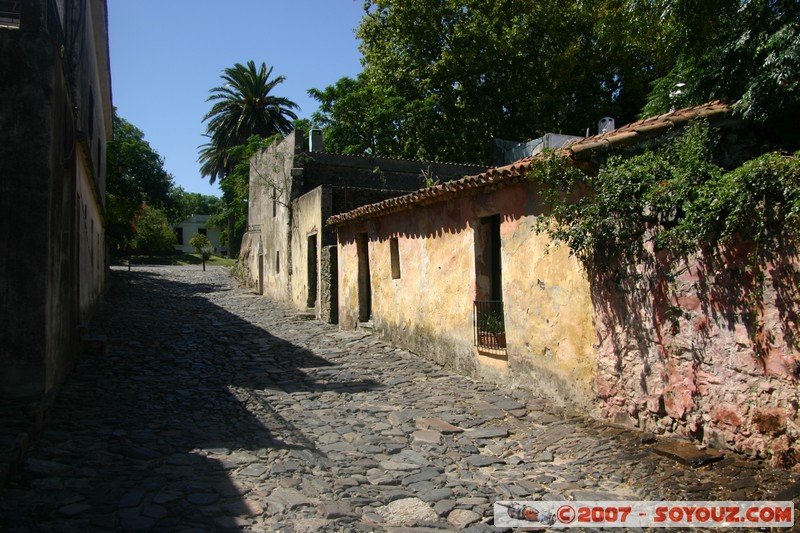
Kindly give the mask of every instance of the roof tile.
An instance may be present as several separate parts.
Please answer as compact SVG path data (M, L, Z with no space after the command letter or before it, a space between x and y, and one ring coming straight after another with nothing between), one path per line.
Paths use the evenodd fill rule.
M335 225L412 208L416 205L427 205L448 199L456 195L468 194L482 190L493 190L502 183L512 183L522 180L536 161L543 161L544 154L526 157L508 165L492 168L481 174L419 190L406 195L357 208L348 212L333 216L328 219L328 224ZM562 148L561 153L576 162L588 160L595 155L635 144L665 134L698 118L704 118L713 122L730 117L732 111L729 105L721 101L716 101L705 104L678 110L658 116L648 118L622 126L614 130L582 139Z

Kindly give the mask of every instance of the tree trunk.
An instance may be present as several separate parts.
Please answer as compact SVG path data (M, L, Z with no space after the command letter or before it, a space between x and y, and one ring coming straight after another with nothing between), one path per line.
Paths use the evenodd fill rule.
M233 214L228 214L227 218L228 234L228 242L226 258L232 258L233 256L232 249L234 244L234 240L235 222Z

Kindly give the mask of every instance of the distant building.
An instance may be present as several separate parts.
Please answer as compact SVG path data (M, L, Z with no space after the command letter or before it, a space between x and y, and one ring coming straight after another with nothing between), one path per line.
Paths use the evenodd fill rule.
M108 263L105 231L106 145L112 138L112 109L106 0L30 0L23 2L3 2L0 6L0 180L0 335L0 394L2 401L35 401L47 406L70 371L79 349L81 326L87 324L105 289Z
M337 298L337 244L335 229L324 224L330 216L368 204L399 196L423 186L425 179L446 181L483 171L487 167L363 156L349 156L322 152L322 138L319 130L312 130L310 149L303 148L303 132L296 131L252 157L251 164L248 217L248 231L243 238L239 260L244 269L247 282L257 288L259 292L290 303L300 310L312 312L321 320L336 323L339 305Z
M175 249L184 253L191 253L196 250L189 243L195 234L199 233L207 236L213 247L215 255L221 253L221 232L219 228L207 226L209 215L192 215L192 216L178 224L174 228L177 239L177 243Z

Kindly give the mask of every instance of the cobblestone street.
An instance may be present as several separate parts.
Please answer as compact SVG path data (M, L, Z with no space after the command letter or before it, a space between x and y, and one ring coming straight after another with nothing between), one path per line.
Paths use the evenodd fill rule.
M19 473L10 479L0 500L0 529L14 532L161 531L410 531L447 530L493 531L492 503L500 499L595 500L771 500L798 481L799 476L727 453L722 460L696 469L655 453L649 436L594 421L524 393L506 395L493 386L462 377L361 331L349 332L315 321L238 286L223 268L142 267L114 270L107 299L91 330L108 338L108 354L82 357Z

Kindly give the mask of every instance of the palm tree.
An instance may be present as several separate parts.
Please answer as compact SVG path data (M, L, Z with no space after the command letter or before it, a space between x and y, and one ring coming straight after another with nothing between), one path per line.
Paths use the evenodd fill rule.
M296 103L286 98L269 95L274 88L285 80L284 75L270 79L273 70L262 63L258 69L251 59L246 66L239 63L224 70L222 76L223 84L210 90L209 102L214 102L210 111L202 118L206 125L206 132L209 142L201 146L198 160L201 164L201 174L209 179L212 184L218 179L222 180L231 173L237 162L230 154L231 149L245 143L250 136L257 135L264 137L289 133L293 128L292 121L298 118L294 110L299 108ZM230 257L233 240L233 219L229 217L228 224L229 246L228 254Z
M293 128L292 121L298 118L294 111L298 106L289 99L270 95L274 88L286 79L282 75L270 80L273 68L268 69L263 62L258 69L252 60L245 66L238 63L233 67L225 69L221 77L225 83L210 90L211 94L207 100L215 103L202 121L208 121L206 129L212 143L218 148L227 149L242 144L252 135L267 137L277 134L288 134Z

